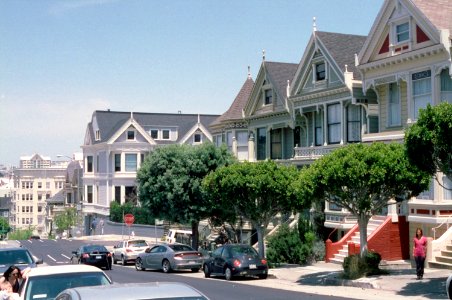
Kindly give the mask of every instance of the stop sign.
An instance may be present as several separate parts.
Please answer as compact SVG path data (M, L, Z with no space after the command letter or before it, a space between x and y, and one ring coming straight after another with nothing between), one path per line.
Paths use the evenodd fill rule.
M124 221L127 226L131 226L134 222L134 215L130 214L125 214L124 217Z

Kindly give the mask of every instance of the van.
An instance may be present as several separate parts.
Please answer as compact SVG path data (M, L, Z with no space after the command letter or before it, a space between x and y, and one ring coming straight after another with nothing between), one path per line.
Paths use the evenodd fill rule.
M164 240L165 240L166 243L180 243L188 245L191 245L192 237L192 232L191 230L171 229L170 229Z

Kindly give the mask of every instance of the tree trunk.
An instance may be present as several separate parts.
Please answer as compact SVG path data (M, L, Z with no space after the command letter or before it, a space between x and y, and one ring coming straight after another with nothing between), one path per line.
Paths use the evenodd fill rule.
M258 236L258 249L259 254L262 258L265 257L264 237L264 227L259 224L256 224L256 228Z
M370 218L368 215L362 214L358 216L358 222L360 234L360 256L363 257L367 254L367 226Z
M198 250L199 238L199 233L198 228L199 222L197 221L192 221L191 226L192 224L192 247L194 250Z

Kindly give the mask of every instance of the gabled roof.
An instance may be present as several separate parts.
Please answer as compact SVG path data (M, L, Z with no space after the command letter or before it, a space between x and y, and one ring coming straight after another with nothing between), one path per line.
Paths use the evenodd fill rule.
M326 49L342 72L345 72L345 64L349 72L353 72L353 79L359 79L361 78L360 74L358 70L355 66L355 54L358 54L362 48L366 40L366 36L346 34L317 31L314 34L319 41L324 45Z
M410 0L428 19L438 30L443 29L448 29L450 34L449 37L452 37L452 0Z
M272 83L275 90L279 97L279 99L283 99L287 98L287 94L286 90L287 86L287 81L293 82L292 81L298 67L298 64L292 63L270 62L264 62L265 68L267 72L267 77L269 77Z
M233 120L238 120L242 119L242 111L245 106L252 91L254 84L254 80L249 75L244 83L238 94L228 110L215 120L211 125L212 126L216 125L222 122Z
M178 114L162 113L123 112L113 111L102 111L98 110L93 113L91 122L88 125L87 131L89 132L91 144L97 144L104 143L111 139L124 124L129 122L133 118L146 132L152 128L162 128L167 127L172 128L177 127L178 131L178 141L159 141L158 144L163 144L178 143L183 136L198 123L198 115L200 123L207 128L219 115ZM95 126L99 129L101 139L96 142L94 131Z

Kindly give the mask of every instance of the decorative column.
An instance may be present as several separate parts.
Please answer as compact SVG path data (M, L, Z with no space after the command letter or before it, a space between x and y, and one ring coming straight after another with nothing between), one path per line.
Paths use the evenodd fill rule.
M254 162L256 161L255 150L255 140L253 131L250 131L248 142L248 161L250 162Z
M397 223L398 221L397 204L397 202L393 199L392 199L388 201L388 216L392 217L391 218L393 223Z
M232 150L233 154L237 159L238 157L237 144L237 140L235 136L235 131L234 133L233 131L234 135L232 138Z

